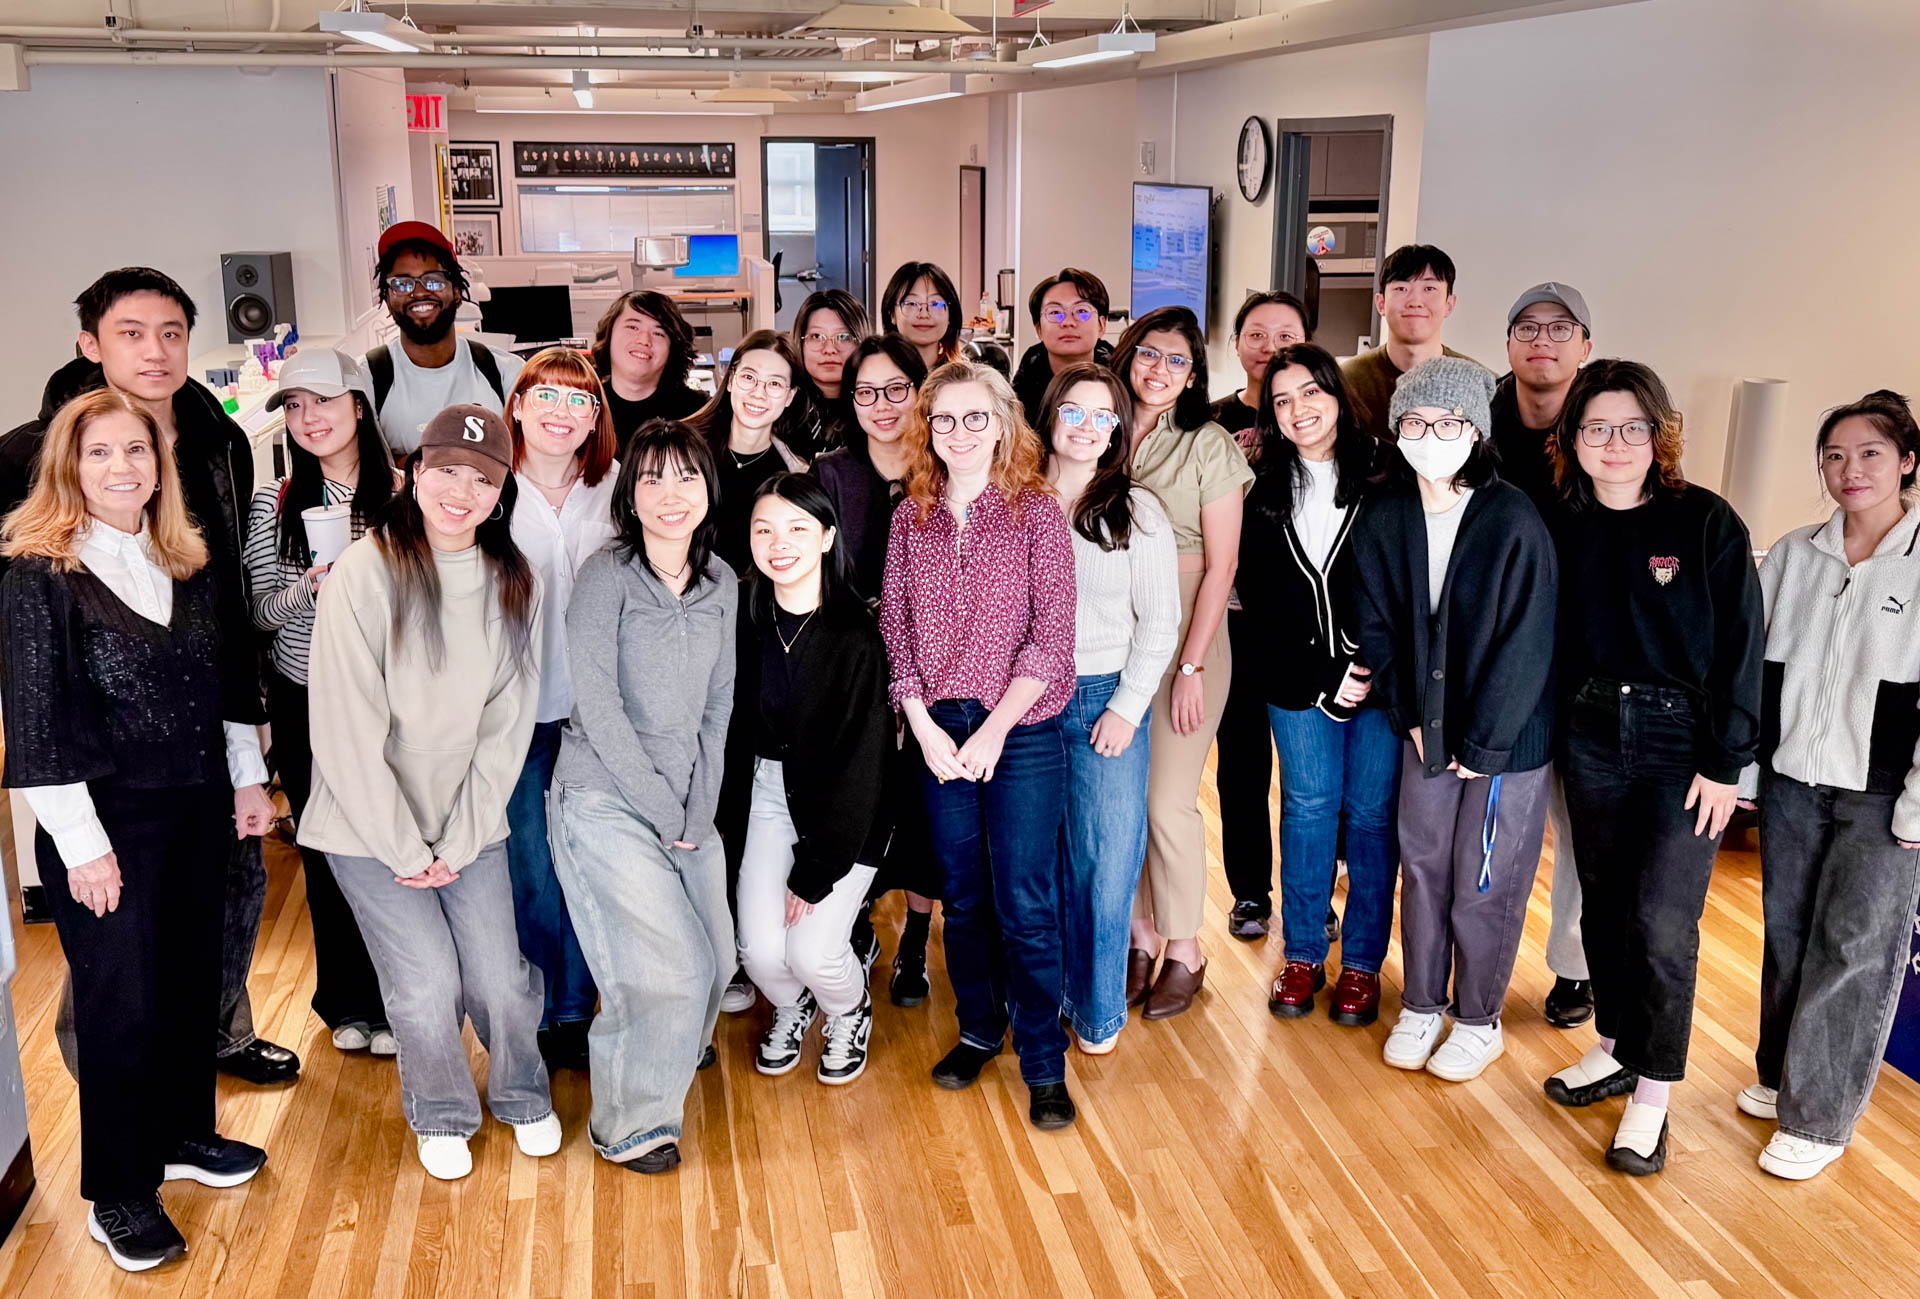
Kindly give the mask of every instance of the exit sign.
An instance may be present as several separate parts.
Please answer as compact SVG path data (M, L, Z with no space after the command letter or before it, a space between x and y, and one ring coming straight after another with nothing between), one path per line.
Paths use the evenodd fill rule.
M410 133L445 133L447 129L444 108L445 96L437 94L408 94L407 99L407 128Z

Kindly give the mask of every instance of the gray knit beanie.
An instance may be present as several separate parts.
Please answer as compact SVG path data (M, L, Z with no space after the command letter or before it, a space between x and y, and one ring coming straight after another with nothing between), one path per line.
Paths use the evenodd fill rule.
M1443 355L1419 364L1399 377L1390 405L1389 427L1396 432L1402 415L1418 406L1443 408L1468 421L1484 438L1491 435L1490 402L1496 386L1496 378L1488 369L1467 358Z

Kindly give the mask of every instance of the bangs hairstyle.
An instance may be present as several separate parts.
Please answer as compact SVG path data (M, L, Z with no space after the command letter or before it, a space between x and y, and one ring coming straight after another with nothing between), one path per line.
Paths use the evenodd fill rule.
M825 531L834 531L833 545L820 556L820 609L825 610L844 601L866 608L864 600L855 591L845 538L837 532L839 524L835 507L819 482L809 473L781 472L763 483L754 494L754 507L765 498L776 497L811 515ZM764 630L775 626L775 585L755 564L747 576L749 585L747 596L749 615L755 626Z
M32 555L49 560L54 571L71 572L79 566L80 541L91 520L78 474L84 433L94 421L114 413L129 414L143 425L155 458L156 486L144 509L154 561L175 581L188 579L208 562L206 541L187 513L175 458L152 415L132 399L112 389L102 387L75 398L60 408L47 429L31 491L0 525L0 554L11 560Z
M1110 308L1109 294L1102 280L1091 272L1073 267L1063 267L1060 271L1037 284L1029 295L1029 309L1033 324L1037 328L1041 319L1045 296L1055 288L1064 283L1072 286L1094 311L1096 316L1103 319L1108 316Z
M1256 483L1265 487L1255 504L1274 524L1282 523L1292 516L1295 491L1307 488L1307 471L1295 445L1280 429L1273 408L1273 392L1276 376L1295 365L1308 371L1314 384L1337 402L1334 453L1336 486L1334 504L1343 508L1360 502L1382 454L1374 438L1357 425L1338 362L1324 349L1310 342L1281 348L1270 360L1261 388L1254 424L1262 439L1262 452L1254 464Z
M1908 401L1903 395L1883 388L1870 393L1854 402L1831 409L1824 415L1816 440L1816 467L1818 467L1831 434L1840 423L1851 418L1861 418L1873 425L1896 449L1898 459L1916 455L1916 468L1901 474L1900 489L1904 495L1913 488L1920 469L1920 430Z
M1612 357L1591 363L1578 371L1561 412L1549 449L1556 488L1569 507L1577 511L1595 507L1591 478L1577 460L1578 431L1590 401L1604 393L1623 392L1634 398L1655 428L1651 439L1652 460L1644 484L1647 493L1677 492L1687 484L1679 465L1684 445L1682 417L1662 380L1649 366Z
M898 332L896 313L898 305L921 279L928 279L934 294L948 303L946 330L938 346L938 355L943 361L952 360L958 353L961 322L963 312L953 280L940 266L929 262L906 262L896 270L884 290L881 302L881 321L884 331Z
M1071 522L1077 532L1106 551L1127 549L1133 525L1132 481L1127 467L1133 444L1133 399L1125 383L1103 364L1081 361L1056 374L1047 387L1041 404L1040 431L1049 459L1055 452L1053 440L1060 407L1073 387L1089 382L1105 388L1119 420L1097 462L1091 479L1076 502Z
M1457 271L1454 262L1446 252L1436 246L1413 244L1395 249L1381 265L1378 282L1378 291L1384 293L1386 286L1396 282L1412 281L1429 270L1445 283L1447 295L1454 296Z
M714 543L718 528L719 485L714 457L705 438L687 422L655 418L643 423L630 441L614 487L613 518L617 534L613 543L627 560L649 564L644 528L634 508L635 491L642 478L688 471L700 474L706 494L707 512L690 537L688 557L690 577L688 589L702 580L718 580L712 569Z
M698 411L688 418L687 423L706 437L715 462L727 450L734 418L731 380L735 371L750 354L770 351L789 365L793 398L775 421L771 435L789 443L788 432L803 416L805 371L797 348L787 335L771 330L757 330L746 336L735 348L730 359L718 376L713 397Z
M1316 321L1305 303L1295 295L1283 290L1271 290L1249 294L1236 313L1233 324L1233 333L1236 337L1241 333L1250 314L1259 307L1271 305L1284 307L1296 312L1309 341L1316 329Z
M405 484L392 500L380 523L370 533L384 558L393 589L392 632L397 653L413 631L421 635L429 667L437 670L444 665L445 641L440 616L442 590L437 565L415 492L424 452L417 449L405 459ZM505 473L496 510L476 526L475 541L487 570L495 604L505 624L509 654L523 672L537 670L530 632L534 605L535 581L532 567L511 537L511 522L518 491L514 475Z
M794 318L791 339L796 349L801 349L813 315L820 311L830 311L839 317L856 344L871 333L870 321L865 309L850 293L839 289L827 289L808 294Z
M614 328L622 315L629 310L648 317L658 324L669 340L668 357L658 379L661 386L685 386L693 363L694 351L694 331L669 297L653 290L635 290L619 296L597 323L590 353L593 366L603 379L611 378L611 341Z
M181 309L185 325L190 332L196 323L197 311L192 299L174 279L151 267L134 266L115 269L102 275L77 296L74 303L82 331L98 337L101 317L121 298L139 293L150 292L172 299Z
M966 360L954 360L936 368L921 387L901 440L909 452L906 494L915 502L918 523L927 520L947 479L946 467L933 450L929 422L932 402L942 390L967 383L979 384L987 390L989 407L1001 429L989 470L989 484L1000 493L1018 521L1023 511L1022 495L1029 490L1052 494L1042 469L1043 453L1040 440L1025 421L1020 404L1007 378L989 365Z
M277 503L278 556L287 562L305 568L314 562L302 510L325 506L325 474L318 457L300 444L290 431L282 440L290 469ZM392 453L374 417L371 401L362 392L350 389L356 412L355 439L359 463L349 517L364 532L381 519L394 493Z
M375 303L385 304L387 297L386 281L399 257L409 253L431 260L456 283L459 300L470 300L470 284L467 274L454 254L423 239L409 239L396 241L378 260L374 280Z
M506 420L513 436L514 468L520 469L524 450L524 436L520 420L514 412L515 401L533 386L554 385L569 387L589 393L598 401L594 426L574 454L582 463L582 481L589 486L597 485L609 471L616 455L617 441L606 391L588 354L571 348L553 347L542 350L527 361L506 402Z
M1211 406L1204 334L1194 313L1185 306L1168 306L1153 310L1133 321L1124 332L1115 347L1109 366L1120 378L1134 400L1131 370L1135 354L1149 333L1172 332L1180 334L1186 342L1192 357L1191 384L1177 396L1173 409L1174 425L1183 432L1197 429L1211 419Z
M868 360L878 356L890 361L910 382L916 395L926 381L927 367L917 348L897 334L870 334L858 343L847 361L843 375L842 398L850 403L860 368ZM858 422L858 407L853 405L853 420L847 445L849 452L864 463L871 464L871 456L866 434Z

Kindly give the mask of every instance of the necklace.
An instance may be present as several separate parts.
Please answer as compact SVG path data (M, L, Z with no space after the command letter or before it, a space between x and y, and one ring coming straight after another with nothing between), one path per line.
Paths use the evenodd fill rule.
M690 566L690 558L679 570L669 573L651 560L648 561L649 565L660 579L665 582L678 581L686 575Z
M756 453L743 458L729 446L728 452L736 468L743 468L761 459L772 451L773 447L770 443L769 446Z
M547 483L536 478L524 469L519 471L537 486L546 491L564 491L569 489L578 478L580 471L579 461L574 461L572 470L562 483L555 484Z
M811 611L803 621L791 640L787 639L779 630L777 618L775 624L776 636L780 639L784 653L789 654L808 624L819 611L819 606L816 606L815 610Z

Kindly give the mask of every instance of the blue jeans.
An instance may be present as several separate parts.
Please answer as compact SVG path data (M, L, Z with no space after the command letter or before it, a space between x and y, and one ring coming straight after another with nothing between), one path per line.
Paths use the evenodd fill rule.
M1323 964L1328 954L1325 919L1330 903L1341 822L1345 816L1349 890L1342 925L1342 968L1378 974L1387 951L1392 926L1397 858L1391 826L1398 785L1400 743L1382 709L1366 708L1350 721L1336 721L1317 709L1291 710L1269 707L1269 716L1280 762L1282 813L1280 829L1283 940L1286 960Z
M1010 1026L1023 1078L1030 1087L1063 1082L1068 1038L1060 1023L1062 972L1059 894L1061 829L1068 792L1067 760L1059 718L1011 728L991 781L938 780L928 770L925 785L934 851L942 867L945 951L962 1041L983 1048L997 1048ZM930 716L958 745L986 721L989 709L976 700L943 700L930 706Z
M1146 838L1146 793L1149 763L1149 717L1144 715L1129 747L1117 757L1103 757L1092 748L1091 733L1118 685L1119 673L1081 677L1060 718L1069 772L1063 866L1062 913L1064 968L1062 1008L1082 1040L1100 1042L1115 1036L1126 1023L1125 976L1133 900L1142 867Z
M568 913L566 898L557 879L549 841L548 792L560 744L562 723L555 721L535 724L527 757L508 804L509 837L506 844L520 951L543 973L546 987L542 1029L561 1023L589 1021L594 1017L597 991Z

